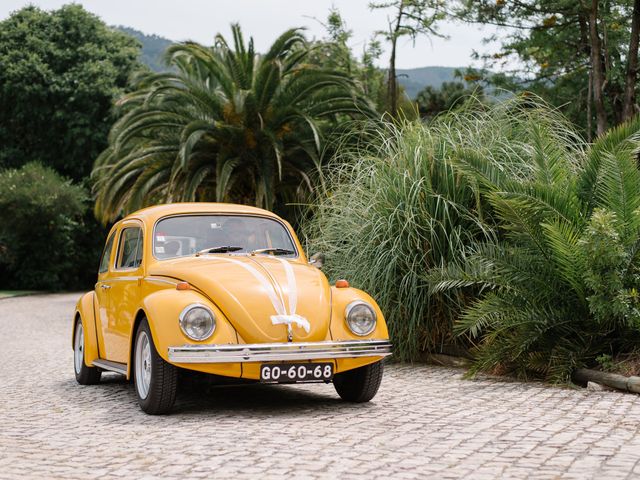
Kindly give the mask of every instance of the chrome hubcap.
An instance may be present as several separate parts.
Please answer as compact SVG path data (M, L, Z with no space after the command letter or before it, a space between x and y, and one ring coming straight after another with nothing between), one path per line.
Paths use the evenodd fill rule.
M147 333L143 331L140 331L137 337L135 356L135 381L138 394L144 400L148 394L150 386L152 369L151 364L151 345Z
M74 350L74 366L76 374L80 374L82 366L84 361L83 354L84 339L83 328L81 322L77 322L76 328Z

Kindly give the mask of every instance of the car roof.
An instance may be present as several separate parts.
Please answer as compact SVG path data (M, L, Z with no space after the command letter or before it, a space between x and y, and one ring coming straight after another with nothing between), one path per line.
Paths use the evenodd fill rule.
M133 219L139 219L149 224L153 224L159 219L166 216L173 215L207 213L236 214L255 215L266 216L280 219L277 215L269 211L255 207L236 204L222 203L196 202L188 203L173 203L153 206L142 209L127 215L122 221Z

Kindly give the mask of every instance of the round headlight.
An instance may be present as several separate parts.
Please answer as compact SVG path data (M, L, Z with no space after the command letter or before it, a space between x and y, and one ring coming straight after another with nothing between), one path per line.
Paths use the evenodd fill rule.
M357 300L347 305L345 312L345 316L348 327L355 335L362 336L368 335L375 329L376 325L377 316L372 306L365 302Z
M181 313L179 317L180 326L184 334L189 338L193 340L200 341L207 339L213 334L216 326L215 317L212 311L204 305L198 304L193 304L186 307Z

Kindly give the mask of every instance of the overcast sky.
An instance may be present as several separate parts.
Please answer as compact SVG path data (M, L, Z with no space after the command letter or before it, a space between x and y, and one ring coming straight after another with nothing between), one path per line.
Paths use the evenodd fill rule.
M369 0L139 0L78 0L86 9L100 16L107 24L129 26L148 34L157 34L175 41L190 39L206 44L211 44L214 35L219 32L228 35L230 22L239 22L247 36L252 35L258 49L263 52L279 34L293 26L306 26L309 37L322 38L324 29L316 19L324 21L330 8L334 6L339 9L349 29L353 30L352 47L356 53L361 52L365 42L377 30L384 29L387 24L387 13L383 11L369 11ZM493 31L483 30L471 25L447 23L442 26L442 32L450 36L449 40L436 38L429 40L423 38L418 40L414 47L409 40L400 40L397 62L398 68L411 68L425 66L452 66L457 67L470 65L472 48L487 51L491 48L481 45L482 38ZM49 0L0 0L0 18L5 19L11 12L30 4L49 10L58 8L69 1Z

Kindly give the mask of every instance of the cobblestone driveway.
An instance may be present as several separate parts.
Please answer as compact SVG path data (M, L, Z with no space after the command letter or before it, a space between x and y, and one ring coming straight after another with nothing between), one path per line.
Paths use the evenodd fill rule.
M380 478L640 478L640 397L627 394L573 390L487 378L471 381L461 379L461 371L427 366L388 366L379 395L368 405L351 405L340 402L331 385L272 387L214 387L205 396L204 387L179 394L173 415L157 418L143 414L136 404L133 388L118 376L106 375L101 385L86 387L77 386L73 374L69 321L77 294L24 297L0 300L0 478L108 478L112 477L257 478Z

